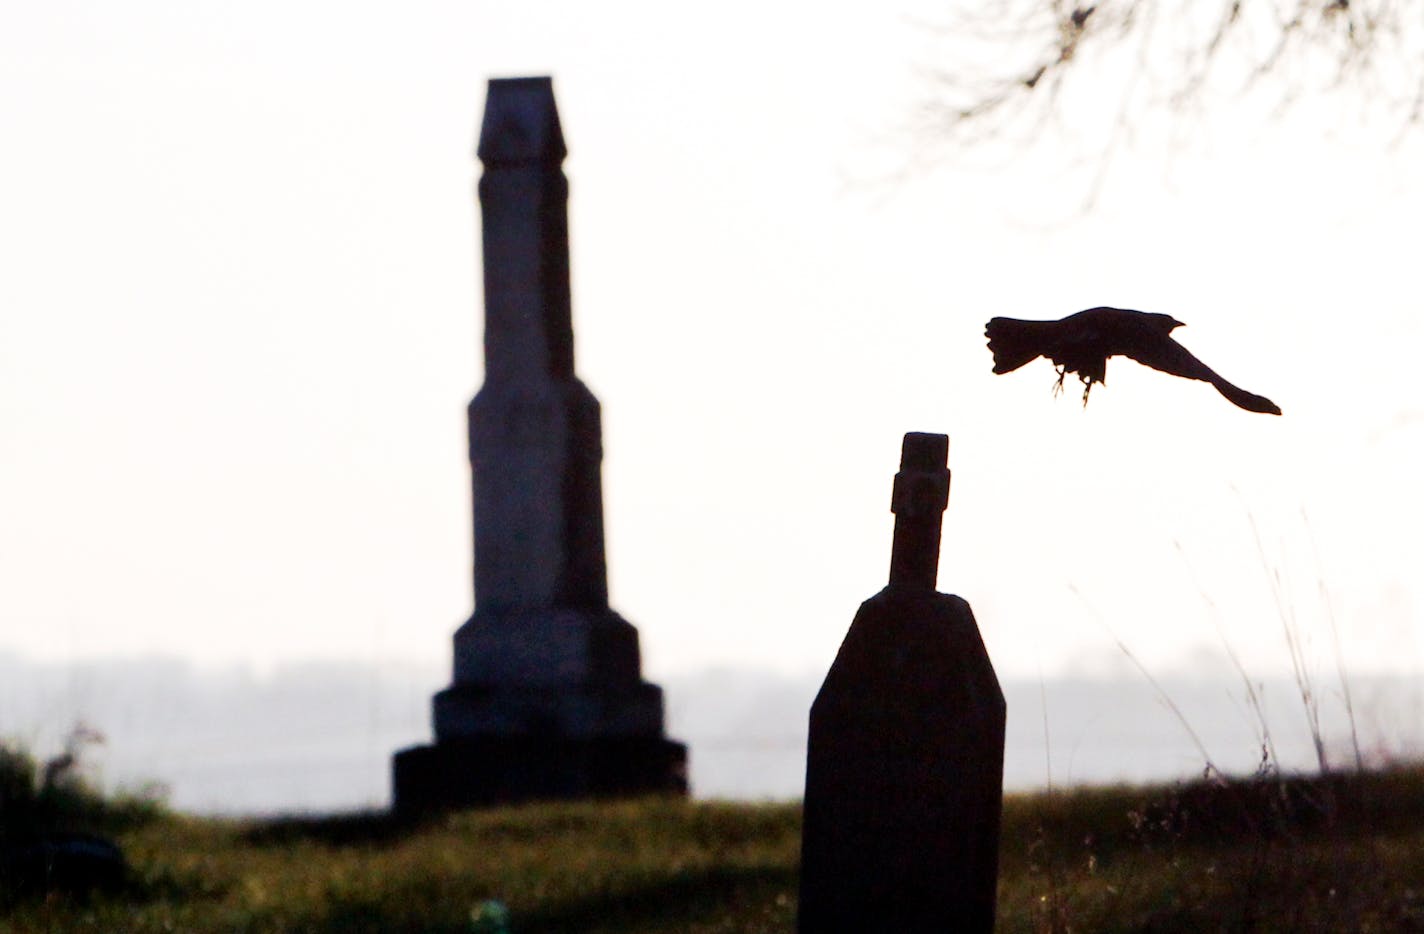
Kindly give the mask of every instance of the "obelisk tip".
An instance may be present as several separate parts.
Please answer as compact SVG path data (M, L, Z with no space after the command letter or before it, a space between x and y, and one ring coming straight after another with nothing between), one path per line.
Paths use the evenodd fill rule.
M567 153L555 102L551 77L498 78L490 79L477 154L484 165L535 164L561 163Z

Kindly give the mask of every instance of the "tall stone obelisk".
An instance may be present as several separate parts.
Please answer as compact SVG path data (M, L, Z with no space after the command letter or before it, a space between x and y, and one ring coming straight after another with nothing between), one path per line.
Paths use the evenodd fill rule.
M599 402L574 373L567 214L568 184L561 167L566 152L549 77L490 80L479 146L485 302L484 384L468 408L473 491L475 613L454 635L454 683L433 698L435 743L400 751L394 762L394 806L402 813L530 799L686 791L685 747L664 737L662 690L642 680L637 631L608 605L601 493L601 423Z

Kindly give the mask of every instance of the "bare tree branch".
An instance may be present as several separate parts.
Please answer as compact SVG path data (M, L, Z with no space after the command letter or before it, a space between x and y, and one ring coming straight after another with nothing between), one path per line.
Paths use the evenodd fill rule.
M1113 122L1110 130L1092 135L1102 173L1125 138L1149 115L1163 114L1175 121L1256 96L1282 114L1304 99L1333 95L1350 102L1361 116L1382 116L1399 123L1401 136L1424 122L1424 0L1097 0L951 0L941 20L920 24L932 41L934 63L925 70L929 92L916 134L939 152L967 150L985 142L1013 145L1038 137L1045 128L1079 125L1085 112Z

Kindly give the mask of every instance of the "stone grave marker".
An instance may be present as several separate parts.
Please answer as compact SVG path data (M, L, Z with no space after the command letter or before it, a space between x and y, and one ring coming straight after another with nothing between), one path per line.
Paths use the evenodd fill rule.
M994 924L1002 790L1005 702L968 602L936 591L942 517L949 496L948 439L945 435L906 433L892 497L895 524L888 586L861 605L810 712L798 929L802 934L841 932L991 932Z

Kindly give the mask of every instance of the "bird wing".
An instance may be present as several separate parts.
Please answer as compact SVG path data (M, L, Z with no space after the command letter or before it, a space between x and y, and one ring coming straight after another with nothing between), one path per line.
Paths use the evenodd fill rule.
M1125 349L1119 352L1142 364L1166 373L1184 378L1209 382L1227 399L1243 409L1259 413L1280 415L1282 410L1267 398L1246 391L1230 383L1202 362L1170 336L1164 333L1155 335L1150 339L1135 341L1130 349Z

